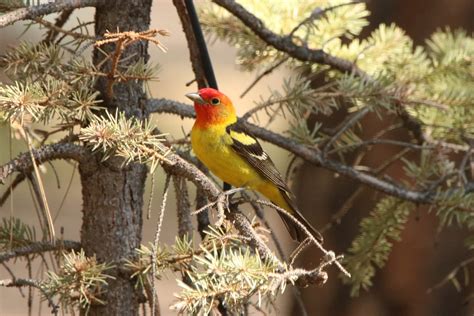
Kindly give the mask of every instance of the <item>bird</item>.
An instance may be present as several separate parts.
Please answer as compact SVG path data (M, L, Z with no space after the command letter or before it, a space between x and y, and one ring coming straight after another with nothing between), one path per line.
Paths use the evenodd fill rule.
M323 241L322 235L305 219L298 209L294 196L275 166L269 155L265 152L257 139L248 132L243 124L239 122L235 108L229 98L218 90L211 88L203 88L195 93L189 93L185 96L193 101L196 114L196 118L191 131L191 145L196 156L212 173L225 182L235 187L244 187L259 192L273 203L285 210L297 219L319 243ZM307 238L307 234L286 213L278 212L291 236L295 241L302 242Z

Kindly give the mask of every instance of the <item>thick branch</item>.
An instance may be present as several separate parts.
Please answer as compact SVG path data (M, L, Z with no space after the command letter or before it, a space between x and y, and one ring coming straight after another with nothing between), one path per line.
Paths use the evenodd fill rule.
M7 261L13 258L17 258L21 256L25 256L42 253L47 251L68 250L66 251L74 250L79 251L82 245L79 242L67 240L59 240L54 243L47 241L35 242L27 246L13 249L4 252L0 252L0 263Z
M263 21L258 18L248 11L242 6L233 0L213 0L214 3L224 8L240 20L256 34L261 39L278 50L286 53L290 56L301 61L319 63L317 64L327 65L334 69L347 73L352 73L363 78L368 78L367 74L357 67L353 62L330 55L326 53L321 49L311 49L306 46L299 46L294 43L291 36L282 36L273 32L264 25Z
M239 211L237 207L233 207L231 212L227 213L226 216L240 233L242 235L249 238L249 242L250 246L257 250L260 256L265 258L273 258L274 256L271 251L268 247L261 239L255 231L252 226L250 222L244 214Z
M325 157L318 149L309 147L296 141L255 125L246 122L242 122L246 125L248 131L258 138L271 143L296 155L308 162L332 171L350 178L377 190L399 198L417 203L423 203L430 204L435 202L433 190L425 191L416 191L378 178L370 174L359 171L349 166L334 160ZM155 99L149 101L148 105L150 113L169 113L191 118L195 117L194 111L191 106L175 101L164 99ZM467 192L474 190L474 185L468 185L463 189Z
M33 150L33 155L37 163L40 164L49 161L60 159L72 159L80 162L85 160L89 156L89 151L82 146L71 143L60 142L50 145L43 146L37 149ZM3 184L8 176L15 172L30 173L33 169L33 163L29 152L21 154L16 158L5 164L0 167L0 183Z
M216 200L221 193L217 186L199 169L176 154L171 153L166 156L167 160L162 162L163 167L167 173L180 177L182 177L194 183L198 189L202 190L206 195L206 196L212 200Z
M90 6L95 6L101 4L104 0L64 0L44 4L17 9L13 11L6 13L0 16L0 28L14 23L15 22L20 20L31 19L48 14L61 11L68 10Z

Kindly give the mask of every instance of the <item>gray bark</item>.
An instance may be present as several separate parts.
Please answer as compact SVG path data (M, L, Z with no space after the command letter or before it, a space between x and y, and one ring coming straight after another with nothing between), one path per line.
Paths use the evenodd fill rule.
M97 154L94 158L80 164L83 200L83 221L81 233L81 242L88 255L96 255L97 259L102 262L117 263L127 258L131 258L135 255L134 250L140 245L142 229L142 212L144 188L147 170L146 165L132 164L122 168L120 159L110 159L104 162L100 162L101 157ZM117 1L107 1L102 7L97 7L95 19L95 27L96 35L101 36L107 31L142 31L148 29L150 21L151 0L119 0ZM118 271L111 273L116 279L109 281L108 290L105 297L107 306L93 305L88 315L138 315L140 292L134 288L134 281L127 275L121 275ZM103 105L113 112L117 108L129 117L133 116L143 119L147 118L148 114L144 107L146 96L141 83L115 83L112 98L106 97L107 78L101 78L98 82L96 88L102 93L101 98L105 101ZM139 42L128 47L121 58L133 55L127 62L132 63L142 59L148 60L148 44L144 42ZM96 48L94 52L93 61L96 66L104 57ZM107 52L113 52L114 44L100 47ZM100 69L106 73L111 63L107 63Z

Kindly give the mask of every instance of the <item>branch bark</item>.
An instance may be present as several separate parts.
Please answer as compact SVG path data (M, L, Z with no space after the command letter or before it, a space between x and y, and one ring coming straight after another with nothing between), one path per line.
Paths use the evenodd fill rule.
M71 159L79 162L83 162L89 157L90 153L87 149L77 144L66 142L60 142L53 144L43 146L37 149L33 150L33 155L37 164L41 164L45 162L60 159ZM30 153L26 152L21 154L16 158L5 164L0 167L0 183L4 184L6 178L15 172L30 173L33 169L33 164Z
M196 36L193 31L186 4L184 0L173 0L173 3L176 8L187 42L190 55L190 59L193 71L195 75L195 79L197 83L199 88L203 88L208 86L205 75L205 71L201 62L200 61L202 57L197 44Z
M26 256L51 251L65 250L69 251L73 250L77 251L81 249L81 245L79 242L67 240L57 240L55 243L47 241L35 242L27 246L19 248L12 249L4 252L0 252L0 263L7 261L13 258L17 258L22 256Z
M328 54L321 49L311 49L304 45L298 45L293 42L293 33L300 25L296 26L295 29L285 36L280 35L273 32L264 25L263 21L258 18L233 0L213 0L214 3L224 8L232 14L255 33L259 38L276 49L287 54L296 59L305 62L313 62L319 64L328 66L343 73L349 73L369 82L375 80L356 65L354 62ZM407 112L405 108L398 102L393 105L397 108L397 113L404 123L406 128L411 131L416 139L421 142L426 138L422 131L421 124Z
M347 73L351 73L363 78L369 79L368 75L355 65L353 62L327 54L321 49L311 49L306 46L301 46L294 44L292 35L284 36L278 35L266 27L262 20L261 20L248 11L241 5L232 0L213 0L214 3L224 8L240 20L256 34L261 39L278 50L286 53L290 56L301 61L319 63L317 64L327 65L334 69Z
M49 14L66 10L72 10L72 9L98 5L106 1L104 0L64 0L50 3L43 4L35 6L31 6L14 10L1 15L0 18L0 27L2 27L15 23L16 21L30 19Z
M397 184L380 179L373 175L359 171L350 166L328 158L316 148L311 148L305 145L271 131L247 122L243 122L246 126L247 130L255 136L263 140L271 143L290 152L315 165L345 176L367 186L390 195L409 201L417 203L430 204L434 203L434 190L422 191L416 191ZM151 113L166 113L179 115L182 117L195 118L194 109L190 106L179 102L166 99L154 99L149 101L147 110ZM470 192L474 190L474 184L469 184L462 189L466 192Z

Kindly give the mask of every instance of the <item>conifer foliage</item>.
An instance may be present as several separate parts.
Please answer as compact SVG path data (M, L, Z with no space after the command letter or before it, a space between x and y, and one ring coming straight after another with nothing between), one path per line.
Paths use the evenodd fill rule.
M337 265L344 283L351 287L353 295L370 288L374 276L389 259L393 244L400 240L406 222L418 205L425 204L438 217L441 229L455 225L470 232L474 227L474 186L472 156L474 135L474 38L463 30L439 29L420 47L397 25L379 25L366 39L359 39L370 15L364 2L345 0L248 1L214 0L199 6L199 17L208 39L229 42L237 51L236 62L242 71L254 73L256 78L244 94L275 69L285 67L291 75L266 97L255 101L255 106L240 119L256 137L285 149L297 158L353 180L376 191L379 200L373 210L368 210L345 256L336 254L310 238L296 249L290 259L280 252L278 239L271 233L261 211L262 207L279 208L250 196L242 187L223 193L193 155L188 139L172 140L159 131L160 114L167 113L189 118L194 116L191 106L167 99L144 99L139 109L127 105L127 97L145 89L148 81L156 79L157 66L147 62L146 48L142 57L128 53L139 45L153 44L166 53L162 38L171 34L161 29L130 30L110 29L107 33L91 35L88 27L98 21L78 21L74 27L63 28L74 10L87 6L117 10L109 0L77 0L47 3L0 2L0 27L27 19L32 27L43 27L46 35L40 42L23 42L0 56L1 71L8 79L0 83L0 119L26 147L27 151L0 165L0 182L5 184L0 201L3 206L17 185L28 181L39 211L39 225L27 225L17 218L4 216L0 224L0 262L5 267L16 262L25 262L30 271L30 277L1 280L0 285L37 288L54 311L78 309L85 313L98 314L107 310L116 282L131 283L136 294L136 314L140 304L154 315L160 314L156 285L165 273L173 272L181 288L171 308L185 315L263 310L290 286L323 285L329 277L325 270L330 265ZM161 167L167 177L155 237L116 259L97 257L79 242L62 240L55 231L40 171L54 172L46 164L58 159L70 160L79 166L82 177L110 164L121 170L130 170L132 166L147 165L151 175ZM179 236L173 245L162 244L160 235L171 179L176 189ZM375 166L362 165L362 157L376 146L395 146L399 153ZM304 269L295 265L295 258L308 246L318 247L322 258L314 267ZM57 267L35 280L31 274L31 261L45 259L44 252L53 252L51 259ZM390 124L368 137L361 119L374 113L381 121L391 117ZM325 126L324 121L309 125L311 117L329 117L343 109L346 117L334 128ZM404 176L391 179L385 173L387 167L396 162L404 164ZM272 132L272 123L278 118L287 120L289 128L282 134ZM403 141L386 137L395 129L409 130L411 139ZM174 0L186 33L186 7L182 1ZM258 217L250 221L242 211L242 205L250 205ZM199 56L193 56L193 36L188 36L194 70L199 69ZM192 216L197 216L200 239L193 234ZM44 20L43 15L60 12L55 23ZM93 61L83 53L90 46L95 50ZM473 238L467 238L466 250L474 248ZM209 212L216 214L217 222L209 224ZM351 160L355 153L360 157L356 162ZM154 123L147 117L156 114ZM143 200L142 194L131 199Z

